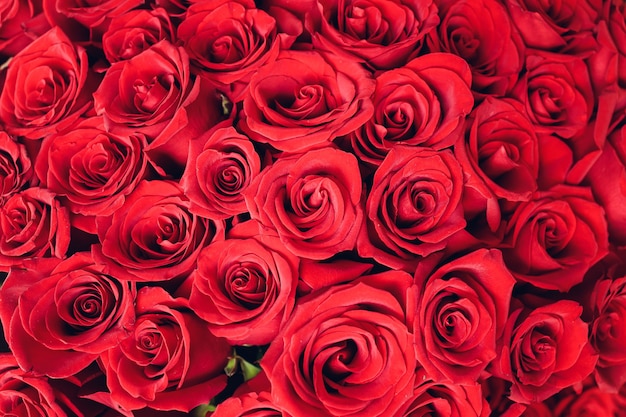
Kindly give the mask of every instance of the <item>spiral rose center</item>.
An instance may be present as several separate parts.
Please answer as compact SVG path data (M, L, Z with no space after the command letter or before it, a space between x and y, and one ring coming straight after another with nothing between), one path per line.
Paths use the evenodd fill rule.
M178 96L176 92L179 88L176 80L173 74L164 74L159 76L154 76L150 81L146 82L143 80L136 80L133 86L135 92L134 101L136 108L150 114L154 113L169 95Z
M227 273L226 290L231 300L251 310L260 306L263 302L265 298L267 280L263 271L259 270L259 266L253 263L245 262L233 266Z

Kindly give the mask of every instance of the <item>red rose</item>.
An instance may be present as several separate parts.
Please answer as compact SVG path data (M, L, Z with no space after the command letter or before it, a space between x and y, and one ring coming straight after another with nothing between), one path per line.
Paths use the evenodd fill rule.
M415 326L416 356L430 378L436 381L450 382L456 384L469 384L478 380L489 363L497 356L496 342L502 334L508 317L510 300L515 280L504 264L500 251L481 249L446 263L428 277L416 277L417 281L424 281L417 305Z
M237 91L235 101L239 100L252 75L262 67L275 60L279 52L279 44L284 43L285 50L288 46L286 34L277 34L275 19L262 10L257 9L253 0L239 0L235 1L219 0L198 2L190 7L178 28L178 35L190 57L192 63L196 64L200 71L210 78L224 84Z
M29 370L36 375L46 375L56 378L65 378L73 376L93 362L99 354L116 345L128 332L134 321L133 305L135 296L134 286L103 273L103 265L96 265L88 253L79 253L48 270L41 262L26 269L12 269L0 292L0 318L12 351L21 367Z
M280 334L271 344L260 363L271 383L272 400L283 408L286 413L295 417L320 415L345 416L393 416L413 394L416 364L412 343L412 336L407 326L405 301L411 280L408 274L398 271L389 271L360 279L349 284L333 286L300 299L292 315Z
M50 29L50 27L43 14L40 0L6 0L0 6L0 55L12 56L17 54L35 39Z
M0 98L0 118L9 133L33 139L41 139L47 135L64 129L74 123L77 118L91 106L91 96L95 80L90 73L87 55L84 49L74 45L59 28L54 28L38 38L14 57L8 67Z
M432 51L449 52L459 56L467 61L472 71L472 90L479 95L487 94L501 96L509 92L516 82L523 68L524 45L512 25L507 12L503 5L496 0L442 0L437 2L441 24L427 36L428 45Z
M289 152L300 152L326 145L337 137L348 134L362 125L372 116L373 110L371 99L375 85L371 75L356 62L338 56L311 51L281 51L276 61L270 64L262 66L251 79L248 93L243 102L243 111L238 127L253 140L271 145L276 149Z
M612 2L610 16L608 22L608 28L613 39L618 52L618 81L621 88L626 88L626 5L619 2Z
M11 265L20 265L25 259L41 257L50 257L63 258L68 250L70 239L70 221L67 209L61 205L52 193L47 190L36 187L32 187L11 196L0 208L0 270L7 271Z
M65 197L66 205L72 212L88 216L99 215L105 216L111 214L123 204L125 196L131 192L146 174L147 161L143 151L147 144L145 136L141 134L118 135L106 132L101 118L89 118L82 121L63 133L51 135L44 140L35 164L35 170L43 185L58 195Z
M278 405L274 404L269 393L265 392L257 393L252 392L239 396L231 397L219 404L215 410L215 415L225 417L238 417L242 416L251 417L287 417L287 414L282 412Z
M215 219L224 219L247 211L245 200L243 194L249 187L253 179L259 174L261 167L261 161L251 141L231 127L227 127L208 132L192 142L186 167L179 184L190 201L190 210L204 217Z
M31 162L24 146L15 141L5 132L0 131L0 201L4 201L13 194L20 191L28 182L32 175Z
M304 23L312 34L313 45L317 48L341 54L350 53L374 68L381 69L389 69L402 66L415 51L420 49L424 36L436 27L439 22L436 3L431 0L426 1L410 0L375 0L357 1L317 0L315 7L319 13L309 12Z
M420 258L445 249L449 238L455 233L464 228L463 208L460 204L463 186L463 175L461 168L450 150L435 151L429 148L402 146L395 146L388 154L374 175L372 188L367 198L366 209L366 221L357 242L357 250L362 257L371 257L384 265L394 268L402 268L413 272Z
M178 185L169 181L143 181L125 200L124 204L110 216L96 218L97 232L101 245L93 246L94 258L108 265L107 271L120 278L138 281L162 281L186 276L194 269L197 257L201 249L214 240L223 239L224 227L222 223L199 217L189 212L189 204Z
M563 300L534 309L517 309L510 315L503 338L499 357L493 363L493 370L495 375L512 382L510 398L516 402L526 403L542 401L565 388L580 382L593 372L597 359L587 339L588 325L580 319L582 307L574 301Z
M167 40L171 42L175 41L174 29L169 17L165 10L160 8L149 10L142 9L129 11L112 19L107 31L102 35L102 48L108 61L112 63L132 58L162 40Z
M510 217L502 250L506 264L516 278L540 288L565 292L582 281L586 271L608 253L608 231L603 209L595 203L588 188L560 186L554 188L549 192L540 194L533 200L520 204Z
M374 115L367 123L349 135L352 148L359 159L377 166L393 146L400 144L416 146L427 146L439 150L450 146L457 140L466 115L471 111L474 101L470 88L471 82L471 74L466 62L454 55L441 53L431 53L412 60L403 67L383 72L376 78L376 89L373 97Z
M354 248L363 217L361 202L362 185L357 161L352 155L332 148L322 148L297 156L279 158L273 165L265 169L253 182L245 196L246 201L251 217L267 227L274 228L289 251L300 257L312 259L327 259L340 252L350 250Z
M201 320L189 309L187 301L182 298L173 298L161 287L144 287L138 293L136 301L136 322L130 336L118 342L116 346L106 351L100 357L113 403L126 410L136 410L148 406L157 410L178 410L188 412L199 404L207 403L226 386L226 375L222 372L232 347L223 339L214 337L206 327L206 323Z
M626 381L626 353L623 348L626 337L626 277L620 277L613 280L604 279L597 282L591 296L590 304L593 314L594 320L592 324L590 342L599 354L598 364L596 368L595 378L599 387L604 391L614 393L618 391Z
M197 268L189 278L193 282L189 302L190 306L198 315L209 323L209 328L214 335L226 338L230 343L238 345L262 345L270 343L276 337L281 325L289 316L293 308L298 280L299 259L287 251L277 236L272 236L268 231L258 227L255 221L238 225L230 233L227 240L214 243L205 248L199 255Z
M553 413L550 413L549 417L610 417L623 417L626 404L626 399L623 395L611 394L597 387L592 386L585 389L581 392L573 391L566 396L560 396L559 400L553 409Z

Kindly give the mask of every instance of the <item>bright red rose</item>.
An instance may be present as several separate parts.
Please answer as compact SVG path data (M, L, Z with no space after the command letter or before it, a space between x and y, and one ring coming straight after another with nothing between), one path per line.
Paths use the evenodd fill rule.
M471 111L474 101L470 88L471 82L471 74L466 62L454 55L442 53L431 53L412 60L403 67L383 72L376 78L376 89L373 97L374 115L367 123L349 135L352 148L360 160L378 166L391 148L396 145L427 146L437 150L451 146L459 138L459 131L463 128L465 116Z
M498 250L481 249L446 263L428 277L415 277L421 287L417 308L414 332L417 357L430 379L457 384L470 384L478 380L487 366L497 355L496 342L502 334L508 317L510 300L515 280L504 264L501 254Z
M13 194L20 191L30 180L32 175L31 162L24 146L12 139L6 132L0 131L0 201L4 201Z
M339 54L349 53L375 69L390 69L404 65L412 54L421 48L423 38L439 23L436 2L431 0L426 1L412 0L349 0L345 1L331 0L317 0L315 7L319 13L312 11L306 15L305 24L312 35L312 42L315 47L324 50L329 50Z
M102 48L108 61L112 63L132 58L162 40L167 40L171 42L175 41L174 29L169 17L165 10L157 7L156 9L148 10L141 9L129 11L112 19L107 31L102 35Z
M234 91L235 101L239 101L252 75L262 67L275 60L279 52L280 43L285 49L289 47L288 37L284 34L278 34L275 19L262 10L257 9L253 0L240 0L234 1L218 0L200 2L189 7L184 19L178 27L178 35L190 57L191 62L197 66L199 71L211 79L228 86Z
M209 328L214 335L226 338L230 343L238 345L264 345L274 340L282 324L290 315L294 305L298 280L299 259L288 251L277 236L273 236L254 222L247 222L239 225L232 229L227 239L207 246L199 255L197 268L191 275L192 286L189 303L194 312L209 323Z
M578 187L558 186L548 192L537 195L534 199L520 204L509 219L502 251L507 265L517 279L531 284L537 287L565 292L582 281L586 272L608 252L608 231L603 209L593 199L589 189Z
M300 257L317 260L330 258L340 252L353 249L363 220L363 213L361 205L362 193L362 184L357 161L352 155L332 148L322 148L297 156L279 158L273 165L265 169L252 183L245 195L246 202L251 216L267 227L274 228L289 251Z
M124 410L136 410L148 406L157 410L176 410L188 412L200 404L207 403L226 386L226 376L223 370L232 347L223 339L217 338L208 331L206 324L191 311L186 300L182 298L173 298L161 287L145 287L138 291L136 302L136 323L128 337L118 342L116 346L104 352L100 358L102 367L105 372L112 401Z
M562 390L580 382L593 372L597 359L587 338L588 326L580 317L583 308L577 303L566 299L534 309L517 309L510 316L502 339L499 357L493 363L493 371L495 375L512 382L510 398L515 402L526 403L542 401Z
M412 345L412 336L407 324L406 302L411 281L409 274L397 270L383 273L362 278L349 284L333 286L300 299L291 317L280 334L271 344L260 363L270 381L273 401L294 417L323 415L342 416L394 416L412 395L416 377L415 370L417 365Z
M21 367L29 370L35 375L46 375L56 378L71 377L89 365L104 351L117 345L119 339L125 337L134 322L134 310L135 288L128 282L121 281L104 273L104 266L95 264L89 253L79 253L57 264L50 270L41 263L35 263L25 269L12 269L0 292L0 318L11 349Z
M190 211L205 217L215 219L225 219L247 211L245 200L243 194L249 187L252 181L259 173L261 169L261 162L252 142L245 136L240 134L232 127L213 130L206 133L192 142L186 167L179 184L190 201Z
M74 123L76 119L92 105L91 95L95 86L93 76L90 72L87 55L84 49L74 45L60 29L55 27L34 41L14 57L9 64L0 96L0 119L9 133L33 139L41 139L47 135L64 129Z
M243 110L238 127L252 139L256 141L269 144L278 150L290 152L300 152L327 145L339 136L348 134L363 125L373 114L371 98L374 91L375 83L371 75L356 62L335 55L313 51L288 51L281 51L276 61L260 68L252 78L250 82L248 95L243 100Z
M384 265L394 268L401 268L413 272L421 258L446 248L448 239L454 234L465 227L461 198L463 187L463 174L460 166L450 150L437 151L423 147L395 146L388 154L374 175L372 188L367 198L366 209L366 221L357 241L358 253L363 257L371 257Z
M215 240L223 240L224 228L223 222L210 220L192 214L189 210L189 203L176 183L168 181L143 181L125 200L123 205L110 216L96 218L97 232L101 245L92 246L95 259L106 264L108 272L120 278L137 281L160 281L186 277L195 267L197 257L203 247Z
M36 187L32 187L13 195L0 206L0 270L7 271L10 266L19 265L26 259L42 257L50 257L63 258L68 250L70 239L70 222L68 210L62 206L52 193L47 190Z
M598 385L603 391L614 393L618 391L626 381L626 353L623 348L626 338L626 277L620 277L614 280L604 279L597 282L591 296L590 303L594 319L592 324L590 341L600 356L596 369L595 378Z
M41 0L5 0L0 6L0 55L8 56L12 56L17 54L35 39L51 28L42 12Z
M503 96L511 90L523 69L525 48L518 34L513 27L505 7L496 0L442 0L437 2L441 22L437 29L430 32L427 38L429 48L433 51L449 52L459 56L467 61L472 71L472 89L478 96L487 95Z
M139 134L118 135L106 132L101 118L89 118L82 121L65 132L48 136L43 142L35 164L35 170L43 185L58 195L64 197L65 205L73 212L88 216L99 215L103 216L110 215L122 205L125 197L133 190L145 175L148 162L143 151L147 145L146 136Z

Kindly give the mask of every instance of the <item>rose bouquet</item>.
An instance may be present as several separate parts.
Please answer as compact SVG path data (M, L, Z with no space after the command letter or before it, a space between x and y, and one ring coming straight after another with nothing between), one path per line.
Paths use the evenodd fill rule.
M4 0L0 5L0 315L0 414L14 416L275 416L408 417L626 416L626 4L619 0L340 0Z

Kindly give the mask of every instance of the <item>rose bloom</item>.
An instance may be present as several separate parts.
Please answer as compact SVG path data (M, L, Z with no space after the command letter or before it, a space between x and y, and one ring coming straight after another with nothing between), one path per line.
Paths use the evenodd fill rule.
M348 135L353 150L360 160L378 166L391 148L396 145L427 146L437 150L451 146L459 138L459 131L463 128L466 115L471 111L474 101L470 88L471 82L471 73L466 62L454 55L442 53L431 53L412 60L403 67L383 72L376 78L376 89L373 97L374 115L366 124Z
M143 151L147 144L146 138L141 134L118 135L106 132L101 118L90 118L81 121L69 130L59 134L53 134L44 139L35 164L35 170L42 184L59 196L63 196L67 206L72 212L88 216L99 215L103 216L110 215L122 205L125 197L133 190L145 175L147 167L147 160Z
M388 154L374 175L372 188L367 198L366 209L366 221L357 241L357 248L360 256L373 258L378 262L393 268L401 268L413 272L420 258L444 250L450 237L465 227L461 198L463 186L463 175L461 168L450 150L437 151L423 147L396 146Z
M213 243L205 248L198 257L197 268L190 276L192 286L189 302L190 306L198 315L209 323L209 328L214 335L226 338L230 343L238 345L262 345L270 343L276 336L282 324L290 315L294 305L299 274L299 260L286 249L278 237L263 229L254 221L240 224L234 227L226 240Z
M0 318L12 351L23 369L29 369L34 375L46 375L56 378L66 378L76 374L94 361L100 353L116 345L120 338L124 337L134 322L134 308L135 289L133 285L105 274L103 265L96 265L89 253L78 253L66 260L59 262L49 269L39 263L24 269L12 269L0 291Z
M416 275L416 280L422 283L417 307L414 333L416 338L416 356L430 378L436 381L445 381L457 384L470 384L478 380L489 363L497 356L496 342L503 332L508 317L510 300L515 280L504 264L501 253L494 249L480 249L446 263L427 277Z
M289 251L298 256L310 259L327 259L340 252L353 249L363 220L361 201L362 188L360 175L356 158L352 155L333 148L322 148L297 156L279 158L275 163L261 172L252 183L245 195L246 203L251 216L265 226L276 230L281 240Z
M252 392L238 396L234 396L227 399L216 407L215 411L215 415L225 417L238 417L242 416L251 417L287 417L288 415L282 412L278 405L274 404L269 393L265 392L256 393Z
M179 26L177 33L190 57L191 62L196 65L200 73L237 91L234 95L235 101L239 101L252 75L263 66L274 61L278 55L280 44L286 50L290 43L286 34L278 34L275 19L262 10L256 8L253 0L239 0L235 1L215 0L208 2L199 2L189 7L184 19Z
M224 227L222 223L200 217L189 212L189 203L176 183L169 181L143 181L125 200L124 204L110 216L96 218L97 232L101 245L91 246L95 259L106 264L109 272L120 278L137 281L160 281L186 277L195 267L197 257L201 249L213 241L223 239Z
M47 190L36 187L32 187L11 196L0 206L0 270L7 271L10 266L19 265L26 259L41 257L50 257L63 258L68 250L70 239L70 222L68 210L59 203L54 194Z
M14 57L9 64L0 96L0 119L9 133L18 136L24 136L31 139L41 139L47 135L64 129L74 123L77 118L91 106L91 95L95 86L96 79L90 73L87 55L84 49L73 44L59 28L54 28L38 38Z
M533 200L520 204L509 218L502 250L506 264L517 279L531 284L537 287L565 292L582 281L586 272L608 252L608 231L603 209L593 200L589 189L570 186L560 186L537 196Z
M510 398L514 402L526 403L542 401L562 390L582 381L593 372L597 359L587 338L588 326L581 318L582 308L578 303L568 300L563 300L533 309L520 308L513 311L508 320L505 332L500 342L499 357L492 363L494 375L512 382Z
M420 49L424 36L436 27L439 22L436 3L431 0L426 1L410 0L377 0L357 1L317 0L315 6L318 13L312 12L306 14L305 25L312 34L312 42L315 47L324 50L330 50L337 53L349 53L376 69L390 69L404 65L411 54Z
M11 138L6 132L0 131L0 201L4 201L13 194L20 191L28 183L32 176L31 161L24 146Z
M51 28L42 13L41 0L5 0L0 7L0 55L7 56L13 56L17 54L35 39Z
M225 219L241 213L246 213L247 209L243 193L249 188L252 181L259 173L261 169L261 162L252 142L245 136L240 134L232 127L227 127L210 131L192 141L185 170L180 181L181 188L190 200L190 210L204 217L216 219Z
M594 319L592 324L590 341L598 353L599 358L595 374L595 378L599 387L604 391L613 393L617 392L626 381L626 354L623 348L626 337L626 277L620 277L614 280L604 279L597 282L591 296L590 303Z
M260 363L270 382L273 401L281 406L287 414L295 417L321 415L346 416L393 416L414 393L416 362L412 345L412 336L407 326L405 304L411 282L410 275L400 271L389 271L380 274L368 276L344 285L336 285L301 298L289 320L271 344Z
M582 393L573 391L564 396L560 395L559 400L554 408L554 412L549 416L564 417L623 417L626 406L626 399L623 395L613 394L594 386L583 389Z
M523 68L525 47L511 22L505 7L496 0L442 0L437 3L441 22L437 29L430 32L427 37L427 42L431 51L449 52L459 56L467 61L472 71L472 89L478 96L487 95L503 96L513 88Z
M332 54L313 51L296 51L282 50L275 62L261 67L251 79L248 93L243 102L243 109L238 127L252 139L259 142L266 143L281 151L294 152L301 152L326 145L337 137L351 132L363 125L372 115L373 109L371 98L374 91L375 83L371 75L356 62Z
M162 40L168 40L171 42L175 41L174 29L169 16L164 9L160 8L149 10L141 9L129 11L112 19L107 31L102 35L102 48L108 61L112 63L132 58Z
M136 322L128 337L118 341L115 347L104 352L100 358L113 404L127 410L141 409L147 406L157 410L176 410L188 412L194 407L208 402L226 386L227 379L223 370L232 347L223 339L217 338L208 331L206 324L190 310L186 299L173 297L160 287L144 287L137 293L136 306Z

